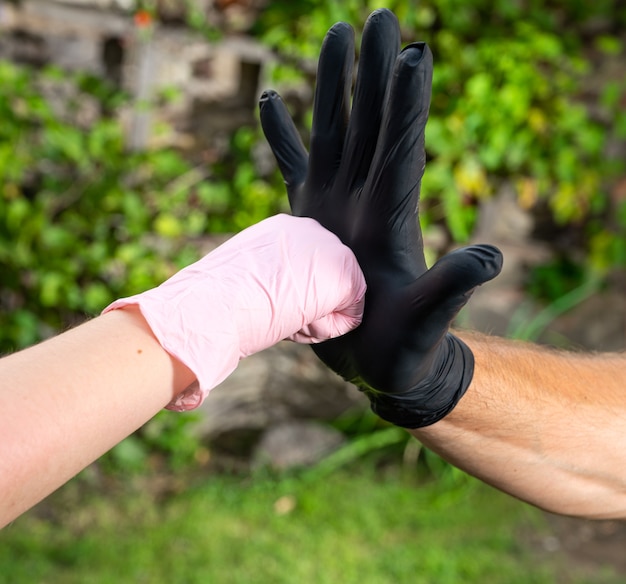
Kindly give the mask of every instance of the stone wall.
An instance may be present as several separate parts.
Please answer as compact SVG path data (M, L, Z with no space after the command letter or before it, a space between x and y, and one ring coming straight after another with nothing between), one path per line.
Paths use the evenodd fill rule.
M161 104L149 114L144 110L133 112L128 122L130 143L135 148L145 147L151 140L152 115L167 120L177 129L179 141L205 141L215 134L228 134L234 128L251 119L256 105L264 64L270 57L268 51L247 36L236 31L226 33L219 41L210 42L203 36L187 27L176 14L175 6L185 4L162 2L166 17L147 30L137 26L132 14L133 2L128 0L22 0L16 3L0 2L0 58L38 66L54 64L68 71L83 71L106 79L119 88L129 92L138 103L153 103L163 90L179 90L180 98L171 103ZM198 7L217 23L225 18L219 2L204 2ZM209 116L211 123L203 123L203 118ZM210 115L215 110L220 115Z

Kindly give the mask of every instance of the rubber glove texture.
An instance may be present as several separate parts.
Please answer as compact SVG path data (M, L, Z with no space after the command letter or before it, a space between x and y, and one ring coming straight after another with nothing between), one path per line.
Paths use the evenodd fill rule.
M240 359L267 348L284 339L307 343L316 343L349 332L361 322L365 290L365 281L353 252L315 220L282 214L267 219L239 233L199 261L180 271L158 287L128 298L118 299L102 312L136 304L162 347L188 367L197 376L197 381L166 407L179 411L192 409L200 405L210 390L226 378L236 367Z
M348 24L338 23L330 29L322 45L319 61L309 151L305 147L279 94L269 90L260 97L261 124L285 181L293 214L315 218L353 250L366 277L367 287L363 323L348 335L312 347L325 364L367 393L376 414L397 425L415 429L439 421L453 409L471 383L474 361L470 348L448 331L453 320L469 299L475 287L495 277L501 271L502 255L496 247L485 245L469 246L446 255L428 270L425 260L418 211L420 185L425 167L425 128L429 110L433 66L432 55L426 43L414 43L401 50L399 24L394 14L384 8L371 14L363 30L358 72L351 105L354 58L354 31Z

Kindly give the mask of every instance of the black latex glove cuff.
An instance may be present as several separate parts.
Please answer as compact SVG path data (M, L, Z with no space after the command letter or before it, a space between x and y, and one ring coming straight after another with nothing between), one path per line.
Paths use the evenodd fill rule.
M453 410L465 393L472 380L474 368L474 357L468 346L455 336L448 334L444 340L447 350L440 352L442 357L435 370L433 376L423 380L410 391L400 394L381 393L365 390L371 402L372 410L380 417L398 426L410 429L416 429L436 423L445 417ZM424 409L424 404L428 404L428 409Z

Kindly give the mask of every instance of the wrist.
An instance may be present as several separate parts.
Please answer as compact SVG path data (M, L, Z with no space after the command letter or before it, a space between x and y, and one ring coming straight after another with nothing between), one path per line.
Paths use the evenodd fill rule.
M157 359L170 361L173 376L172 389L176 396L196 381L196 375L184 362L166 350L156 336L143 314L138 304L128 304L116 310L107 311L102 318L115 318L135 332L132 333L138 340L136 352L140 355L147 352L153 354Z
M471 382L474 369L474 357L468 346L458 338L451 334L447 334L439 348L439 357L435 359L428 375L411 389L400 393L379 393L369 394L373 411L382 418L398 426L410 429L416 429L432 425L446 417L457 405L467 390Z
M198 407L206 397L211 389L223 381L236 367L240 358L239 339L230 308L234 295L220 294L218 290L208 290L201 285L171 279L166 284L131 297L117 300L104 310L105 315L111 311L124 313L135 322L136 326L144 328L161 350L168 356L179 377L174 398L166 407L175 411L185 411ZM202 311L198 310L198 304L202 304Z

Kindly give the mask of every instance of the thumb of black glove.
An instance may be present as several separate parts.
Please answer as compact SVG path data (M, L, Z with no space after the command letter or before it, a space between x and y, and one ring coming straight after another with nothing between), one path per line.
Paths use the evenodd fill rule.
M431 424L443 418L453 409L465 392L472 379L474 360L469 347L457 337L448 332L452 322L478 285L493 278L501 269L502 257L498 249L492 246L478 245L460 249L446 255L404 290L403 297L397 301L408 324L407 329L396 329L396 334L390 334L388 325L381 322L380 335L385 334L388 341L385 348L388 353L371 360L372 368L363 372L366 378L374 381L380 387L386 387L386 391L376 391L373 386L368 391L373 410L382 417L400 426L414 428ZM402 352L409 352L410 358L398 359ZM389 370L385 363L393 363L393 370ZM370 331L369 335L375 335L377 331ZM407 331L419 331L418 335Z

